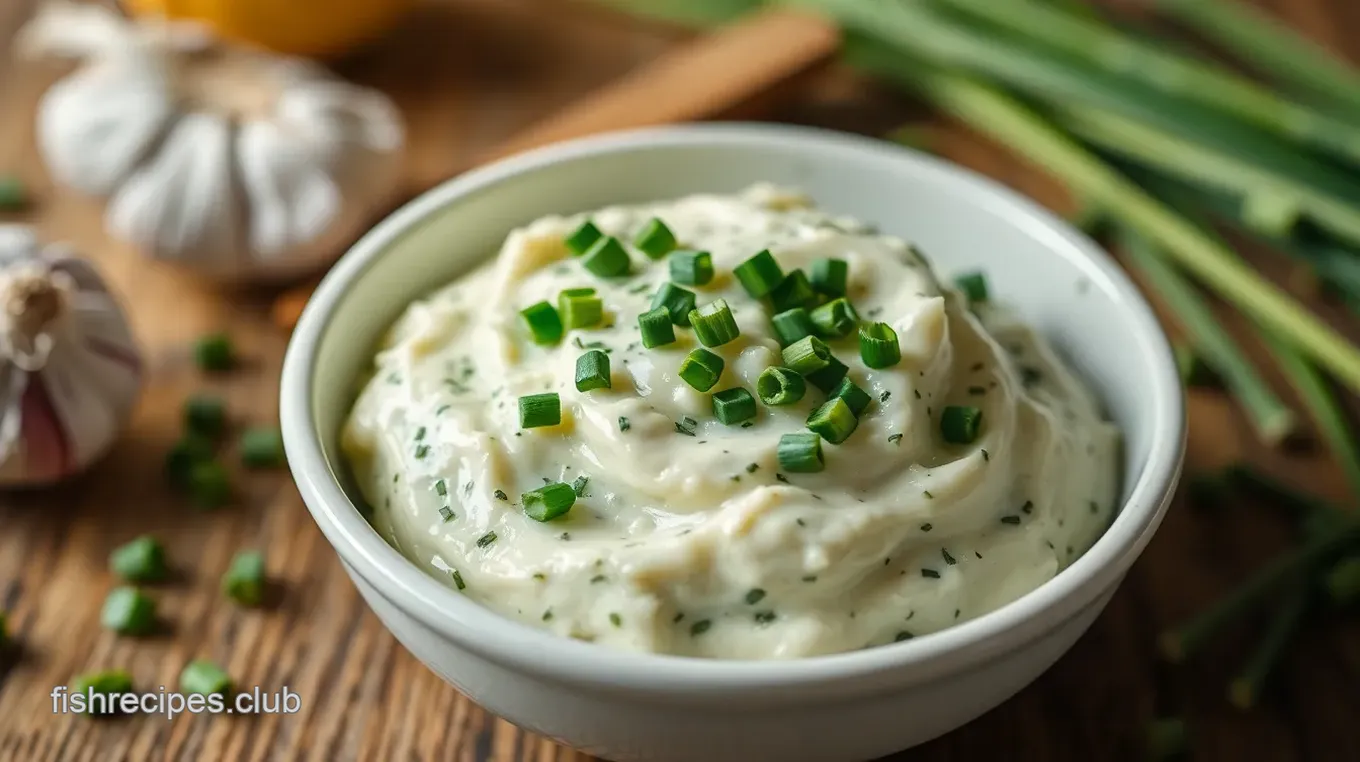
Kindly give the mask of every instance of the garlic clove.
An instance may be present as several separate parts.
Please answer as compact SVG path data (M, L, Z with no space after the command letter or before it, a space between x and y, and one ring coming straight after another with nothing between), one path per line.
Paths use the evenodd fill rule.
M174 111L167 78L150 56L129 55L106 61L81 71L54 85L42 102L38 114L39 147L45 161L58 180L86 194L107 195L129 174L157 140Z
M205 113L190 113L179 119L158 151L130 176L112 198L106 212L106 224L116 234L165 258L188 257L213 259L221 264L235 253L238 206L232 180L233 143L231 126L227 118Z
M244 194L248 208L250 245L262 259L274 258L292 247L306 243L321 236L341 214L344 205L339 188L305 141L287 134L274 124L255 120L243 125L238 136L237 148Z
M394 105L384 96L376 92L338 82L315 82L304 86L289 88L283 92L276 107L277 118L283 127L314 139L318 147L325 146L330 152L349 147L359 148L376 153L393 153L401 147L404 139L403 122Z

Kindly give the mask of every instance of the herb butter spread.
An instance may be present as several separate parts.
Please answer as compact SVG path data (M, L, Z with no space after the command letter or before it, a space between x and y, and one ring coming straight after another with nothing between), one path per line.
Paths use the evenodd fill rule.
M983 614L1036 589L1089 548L1109 522L1116 493L1118 435L1090 393L1041 338L987 299L980 276L962 291L940 284L923 255L904 241L818 210L797 193L761 184L735 196L697 195L668 202L544 218L511 233L495 261L410 306L382 343L343 433L343 448L381 534L403 554L462 594L502 614L563 635L636 651L728 658L788 658L853 650L920 636ZM756 381L768 367L789 365L772 320L776 297L816 308L836 295L809 292L803 281L837 292L835 268L823 260L845 262L848 335L820 320L815 326L860 393L822 416L835 424L812 435L808 418L828 397L814 382L795 404L770 405L760 400ZM668 281L694 295L698 309L724 299L740 335L710 348L681 377L681 364L702 346L686 318L675 316L672 342L644 348L639 320ZM895 332L898 360L877 370L865 363L856 326L883 322ZM758 298L734 270L769 249L787 288ZM822 452L781 453L782 437L819 444ZM742 392L726 394L721 421L713 397L738 387L754 396L754 411ZM536 325L520 312L542 302Z

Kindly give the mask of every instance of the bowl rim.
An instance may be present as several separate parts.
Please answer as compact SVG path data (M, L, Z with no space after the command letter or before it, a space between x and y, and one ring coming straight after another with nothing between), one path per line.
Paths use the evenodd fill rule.
M1037 203L991 179L952 163L877 139L820 128L760 123L710 123L625 130L559 143L512 156L452 178L411 201L379 223L336 262L308 302L288 344L281 377L280 416L288 462L305 504L346 567L399 609L464 650L519 672L602 691L623 690L669 696L740 692L867 682L886 687L922 682L1029 643L1080 612L1117 584L1159 525L1180 474L1186 435L1184 399L1169 342L1146 300L1108 253ZM311 397L318 348L331 316L351 288L395 241L460 199L489 186L559 164L621 152L705 145L759 149L775 145L832 160L839 154L867 154L877 161L907 163L1014 223L1052 240L1050 249L1102 280L1126 308L1142 353L1150 358L1148 395L1153 416L1150 453L1114 521L1087 552L1047 583L999 609L943 630L903 642L849 652L784 660L726 660L624 651L578 641L506 618L445 586L393 549L369 524L346 495L324 455Z

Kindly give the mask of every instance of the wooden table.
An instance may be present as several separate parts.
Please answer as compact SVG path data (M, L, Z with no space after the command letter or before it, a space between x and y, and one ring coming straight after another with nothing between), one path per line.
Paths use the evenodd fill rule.
M0 600L23 647L0 662L0 760L188 760L247 759L528 761L586 759L487 715L416 662L367 611L284 474L241 475L235 504L211 514L198 513L169 491L161 475L162 456L177 435L180 400L196 389L220 390L238 421L268 423L275 418L277 374L286 339L267 322L267 293L219 293L167 269L153 267L102 237L92 205L57 192L45 180L30 151L30 106L41 78L26 69L0 68L0 169L18 169L34 184L39 203L27 219L95 256L124 296L149 358L150 382L132 426L112 454L84 477L48 491L9 495L0 500ZM1223 698L1223 687L1251 641L1230 639L1195 668L1173 668L1156 659L1153 639L1158 629L1191 613L1288 542L1285 527L1259 506L1233 505L1210 517L1177 507L1103 616L1068 656L1020 696L961 730L904 755L903 760L1097 760L1125 758L1154 714L1185 712L1195 727L1196 760L1360 760L1360 629L1355 621L1311 628L1294 651L1265 706L1249 713L1234 711ZM382 45L343 66L349 75L392 92L410 119L412 144L408 176L413 184L436 182L512 131L668 48L676 33L596 11L540 0L458 0L429 7ZM295 690L303 699L301 713L292 716L89 719L53 713L49 692L83 670L127 667L141 686L173 686L184 662L198 656L218 661L242 685ZM117 637L98 627L99 604L114 582L105 570L109 549L148 530L167 540L180 579L155 591L172 631L146 640ZM1196 393L1192 401L1191 470L1244 457L1328 495L1341 495L1340 477L1317 455L1262 453L1233 407L1217 395ZM851 77L832 76L779 116L786 119L875 133L913 114L910 106ZM279 604L265 611L240 610L221 599L216 583L233 553L246 546L262 549L283 591ZM943 152L1057 206L1063 194L1000 149L946 128ZM1358 16L1350 0L1273 0L1277 11L1330 44L1355 44ZM230 329L249 361L227 380L206 380L195 371L187 347L196 336L218 328ZM0 33L13 30L33 0L0 3Z

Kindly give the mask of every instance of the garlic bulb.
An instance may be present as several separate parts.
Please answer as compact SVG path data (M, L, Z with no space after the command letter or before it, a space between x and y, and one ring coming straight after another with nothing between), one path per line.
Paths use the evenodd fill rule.
M156 258L173 261L223 278L265 280L289 277L317 268L355 237L371 215L388 202L397 182L403 129L398 112L383 94L343 82L310 62L223 44L193 22L129 21L105 6L56 1L46 5L23 30L18 45L28 54L80 59L83 65L43 94L36 129L42 157L57 181L85 193L108 198L104 222L111 233L134 244Z
M126 424L142 386L142 362L123 311L91 264L56 246L41 247L29 227L3 224L0 228L0 487L53 482L83 470L106 451Z

